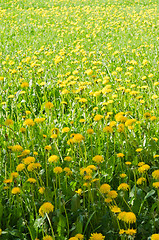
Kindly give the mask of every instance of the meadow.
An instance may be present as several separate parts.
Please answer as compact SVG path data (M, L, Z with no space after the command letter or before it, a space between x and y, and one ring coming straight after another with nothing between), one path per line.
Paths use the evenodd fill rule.
M158 0L18 0L13 1L2 0L0 4L0 240L128 240L159 240L159 126L158 122L159 116L159 57L159 21Z

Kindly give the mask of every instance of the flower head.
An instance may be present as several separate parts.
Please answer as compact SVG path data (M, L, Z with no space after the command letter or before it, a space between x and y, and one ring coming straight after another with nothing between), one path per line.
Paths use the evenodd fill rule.
M54 208L54 207L50 202L46 202L40 207L39 212L39 214L43 217L45 213L50 214L48 213L53 212Z
M59 174L63 172L61 171L63 171L61 167L55 167L53 171L54 171L55 174Z
M26 119L23 124L25 126L34 126L35 124L33 120L31 119Z
M102 163L104 160L104 159L101 155L98 155L94 156L92 160L98 164Z
M159 169L152 172L152 177L155 179L159 180Z
M92 236L88 239L91 240L104 240L105 239L105 235L104 237L101 233L94 233L90 235Z
M154 234L152 235L151 236L151 240L159 240L159 234Z
M118 188L118 190L128 191L130 187L127 183L121 183Z
M11 194L17 195L15 194L20 194L20 188L18 187L14 187L11 192L13 193Z
M108 193L109 192L111 187L110 186L109 184L103 184L99 187L101 188L99 189L101 193Z

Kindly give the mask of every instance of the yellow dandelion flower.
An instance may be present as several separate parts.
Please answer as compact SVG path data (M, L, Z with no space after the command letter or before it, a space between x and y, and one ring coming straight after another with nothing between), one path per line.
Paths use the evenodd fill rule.
M49 151L50 150L53 148L49 145L48 145L44 147L44 149Z
M7 119L5 122L5 124L6 126L13 125L13 123L14 123L12 119Z
M92 160L98 164L102 163L104 160L104 159L101 155L98 155L94 156Z
M152 172L152 177L155 179L159 180L159 169Z
M94 130L92 129L87 129L87 133L91 135L92 134L94 133Z
M120 174L120 176L121 178L125 178L127 175L124 173Z
M34 126L35 124L33 120L31 119L26 119L23 124L25 126Z
M68 162L72 161L72 158L70 156L66 156L64 159L64 161L68 161Z
M20 194L20 192L21 192L19 187L14 187L11 192L12 194L17 195L15 194Z
M28 82L24 82L22 83L21 84L21 88L28 88L29 87L29 83Z
M94 118L94 121L98 121L102 119L103 117L104 116L98 114L98 116L97 114Z
M76 234L75 237L79 239L77 240L83 240L84 239L84 235L82 234Z
M56 162L60 159L59 158L57 155L54 155L50 156L48 160L50 164L51 163L58 163Z
M50 109L54 107L54 106L51 102L47 102L46 104L45 102L45 107L46 109Z
M113 132L113 128L111 126L107 126L103 128L103 132L112 133Z
M104 240L105 239L105 235L104 237L101 233L94 233L90 235L92 236L88 239L91 240Z
M63 171L61 167L55 167L53 170L55 174L59 174L63 172L61 171Z
M83 139L84 141L84 137L80 134L75 134L73 138L73 141L77 143L80 143Z
M119 234L122 235L126 232L125 231L124 229L120 229Z
M124 125L125 124L119 124L118 127L117 132L121 133L124 132L124 128L125 130Z
M159 240L159 234L154 234L152 235L151 236L151 240Z
M35 162L35 158L30 156L24 159L23 160L23 161L25 165L29 165L30 163L34 163Z
M12 172L11 175L12 180L14 178L18 178L19 174L16 172Z
M128 191L130 187L127 183L121 183L118 188L118 190Z
M23 151L23 148L19 145L16 145L12 146L11 150L14 152L19 152Z
M113 201L112 200L111 198L106 198L104 199L105 203L109 203Z
M40 207L39 212L39 213L43 218L45 213L50 214L48 213L53 212L54 208L54 207L50 202L46 202Z
M113 213L120 213L121 211L121 209L119 207L115 206L111 206L110 209Z
M34 122L39 123L41 123L45 121L45 118L36 118L35 117Z
M117 157L119 157L123 158L124 156L124 154L123 153L119 153L118 152Z
M36 179L34 178L29 178L28 177L27 182L32 183L36 183Z
M141 173L143 173L149 170L150 168L151 167L147 164L146 164L142 165L142 166L138 168L138 171Z
M138 165L140 167L146 164L144 163L146 162L139 162Z
M22 171L25 169L25 164L22 163L20 164L16 167L16 170L17 172Z
M100 187L99 191L102 193L108 193L109 192L111 187L110 186L109 184L102 184Z
M22 129L21 127L19 131L22 133L25 133L26 132L26 128L22 127Z
M137 151L135 152L140 152L144 149L141 148L139 148L135 150Z
M132 229L134 228L125 230L125 232L127 235L131 235L131 236L136 234L137 230L136 232L136 229Z
M68 127L66 127L62 129L62 133L68 133L70 130L70 128Z
M47 235L43 237L43 240L53 240L53 238L49 235Z
M82 189L81 188L76 191L75 192L79 195L83 194L82 193Z
M159 189L159 182L154 182L153 185L154 188Z
M144 114L144 118L149 119L151 116L152 115L148 112L147 112L145 113Z
M45 188L44 187L40 187L39 189L39 193L42 194L44 194L45 190Z
M12 179L5 179L3 182L3 183L8 184L12 183Z
M114 199L117 198L118 194L115 190L112 190L108 192L107 197Z
M137 184L140 185L146 182L147 181L146 178L142 177L137 180Z

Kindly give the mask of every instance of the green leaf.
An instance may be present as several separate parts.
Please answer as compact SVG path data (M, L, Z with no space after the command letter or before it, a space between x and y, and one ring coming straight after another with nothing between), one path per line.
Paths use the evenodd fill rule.
M0 203L0 219L2 219L3 211L3 206L1 202Z
M148 198L155 194L155 190L150 190L152 191L149 191L146 195L144 199L146 200Z
M76 212L80 207L80 199L78 195L76 194L72 197L71 204L71 211Z

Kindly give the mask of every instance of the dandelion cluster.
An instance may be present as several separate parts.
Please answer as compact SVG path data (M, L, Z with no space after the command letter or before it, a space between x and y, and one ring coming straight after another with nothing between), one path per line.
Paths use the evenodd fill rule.
M3 239L37 239L41 240L68 239L72 240L137 239L158 239L159 203L159 171L158 167L159 151L159 130L158 119L159 93L158 69L159 65L158 56L158 0L152 0L56 0L52 1L48 0L3 1L0 4L1 35L0 60L0 155L0 234Z

